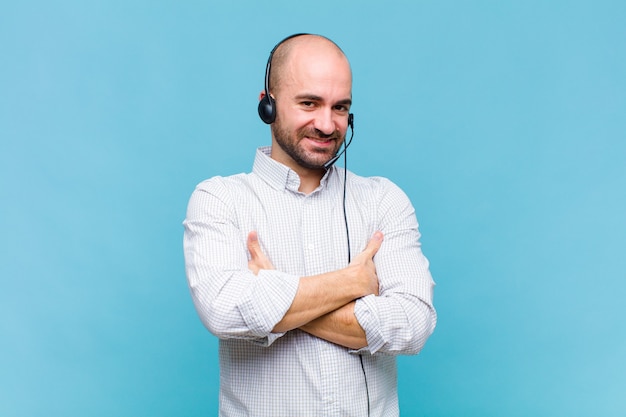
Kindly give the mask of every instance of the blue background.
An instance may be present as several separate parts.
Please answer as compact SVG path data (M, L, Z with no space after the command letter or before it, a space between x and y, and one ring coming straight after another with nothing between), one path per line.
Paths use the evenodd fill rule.
M415 204L436 285L439 326L420 356L399 358L401 408L405 416L626 416L626 307L626 23L625 1L432 1L380 2L320 0L315 2L105 1L34 1L2 2L0 25L0 416L216 416L218 387L217 342L201 325L192 306L184 273L181 224L189 197L196 183L208 177L249 171L256 146L269 144L269 129L257 118L256 105L268 52L284 36L303 31L325 34L341 45L351 60L354 73L355 141L349 151L349 168L363 175L385 175L401 185Z

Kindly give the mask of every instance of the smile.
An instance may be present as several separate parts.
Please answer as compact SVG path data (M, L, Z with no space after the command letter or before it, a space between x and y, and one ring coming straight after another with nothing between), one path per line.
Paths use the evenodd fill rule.
M319 146L326 147L334 144L335 140L334 138L327 138L329 139L321 138L305 137L304 139L312 143L317 146Z

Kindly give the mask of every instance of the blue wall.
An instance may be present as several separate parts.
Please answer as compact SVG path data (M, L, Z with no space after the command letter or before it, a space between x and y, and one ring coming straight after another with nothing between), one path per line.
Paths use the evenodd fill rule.
M218 380L216 340L202 327L194 312L184 277L181 224L191 190L203 178L249 171L256 146L269 144L269 131L255 115L268 50L285 35L303 31L325 34L338 42L351 59L354 73L355 141L349 152L350 168L363 175L385 175L400 184L414 201L435 280L440 325L420 356L400 358L400 403L404 416L626 416L626 325L626 255L626 3L619 1L429 1L383 2L321 0L316 2L215 2L103 1L4 1L0 21L0 416L216 416Z

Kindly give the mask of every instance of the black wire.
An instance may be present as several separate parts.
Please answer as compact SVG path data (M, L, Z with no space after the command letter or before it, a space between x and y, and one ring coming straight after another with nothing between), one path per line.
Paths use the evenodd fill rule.
M348 224L346 207L347 181L347 152L344 152L344 167L343 202L343 207L344 219L346 231L347 244L348 254L348 265L351 261L351 250L350 241L349 228Z
M347 164L347 148L351 143L354 136L354 127L353 123L350 123L351 133L350 139L346 142L344 142L344 152L343 150L344 158L344 170L343 193L343 209L344 219L346 231L347 247L348 253L348 265L351 261L351 250L349 229L347 217L346 203L347 187L347 171L348 173Z
M363 372L365 385L367 398L367 416L370 416L370 401L368 385L367 378L364 366L363 360L363 356L359 354L362 370Z
M348 224L346 206L347 184L347 153L344 147L344 167L343 202L343 209L346 232L348 255L348 265L351 261L351 254L350 241L349 228ZM365 386L366 390L367 402L367 416L370 416L371 411L370 408L370 402L369 391L366 372L363 361L363 357L360 353L359 357L362 370L364 377ZM354 134L353 127L352 129L351 136L346 146L349 145L352 140Z

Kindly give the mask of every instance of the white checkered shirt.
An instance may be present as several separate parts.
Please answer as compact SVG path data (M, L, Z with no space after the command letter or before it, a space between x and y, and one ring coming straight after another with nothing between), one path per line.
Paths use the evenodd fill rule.
M345 267L348 263L348 248L343 211L343 168L333 167L325 174L318 189L308 195L299 192L299 177L295 172L269 158L270 147L258 149L252 173L212 178L199 184L190 199L185 226L184 242L186 270L192 297L202 322L220 341L220 416L283 416L287 417L338 416L386 416L398 416L398 406L395 355L418 353L435 327L436 315L432 301L434 284L420 247L418 226L413 207L405 194L389 180L379 177L363 178L348 172L346 207L352 259L362 250L376 230L383 231L384 241L374 259L380 286L380 296L370 295L356 300L355 314L366 335L368 346L356 351L328 342L296 329L285 333L271 333L288 310L296 294L299 277L320 274ZM248 268L247 234L253 230L258 232L260 245L277 270L261 270L257 277Z

